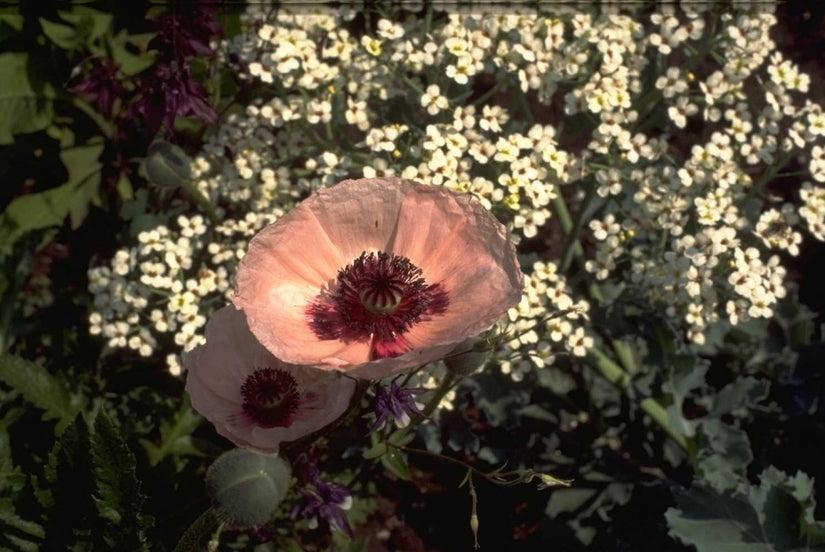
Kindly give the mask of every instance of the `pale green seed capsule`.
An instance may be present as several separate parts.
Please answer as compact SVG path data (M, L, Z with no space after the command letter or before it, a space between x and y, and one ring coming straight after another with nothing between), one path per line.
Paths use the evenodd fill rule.
M272 516L288 490L291 480L291 470L286 461L276 455L261 453L247 449L239 448L223 454L210 467L206 475L207 491L212 501L217 517L230 526L238 528L257 526L266 523Z

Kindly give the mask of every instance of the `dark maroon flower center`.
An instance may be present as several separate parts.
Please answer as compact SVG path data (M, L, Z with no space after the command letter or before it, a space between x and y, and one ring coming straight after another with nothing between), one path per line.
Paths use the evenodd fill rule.
M449 303L448 294L440 284L427 285L421 270L405 257L380 252L368 254L364 252L349 265L339 271L334 289L321 292L318 298L308 306L306 311L310 326L318 338L324 340L340 339L346 342L370 342L370 359L398 356L408 351L410 347L403 334L427 316L444 313Z
M243 399L243 412L251 422L263 428L282 427L288 427L292 424L294 416L300 405L300 396L295 379L287 370L267 368L260 368L247 377L241 388L241 392Z

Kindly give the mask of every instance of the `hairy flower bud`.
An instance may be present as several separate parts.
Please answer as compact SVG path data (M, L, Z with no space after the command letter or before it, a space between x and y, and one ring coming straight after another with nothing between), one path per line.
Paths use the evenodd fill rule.
M269 520L284 497L290 485L291 471L288 464L277 455L260 453L249 449L237 448L221 455L210 467L206 475L207 490L218 518L235 528L251 527L261 525Z

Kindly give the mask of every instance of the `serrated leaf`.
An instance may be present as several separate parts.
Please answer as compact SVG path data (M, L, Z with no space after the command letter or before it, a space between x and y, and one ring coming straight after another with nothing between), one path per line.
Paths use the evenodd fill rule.
M392 473L401 479L407 481L411 479L411 473L406 459L400 451L394 448L389 447L386 452L381 458L382 464Z
M28 76L29 54L16 52L18 53L0 53L0 81L3 85L0 89L0 146L13 143L15 135L43 130L51 124L53 117L53 103L55 92L51 84L45 83L36 90Z
M82 407L82 401L70 392L65 382L57 376L50 374L46 368L31 361L12 355L1 355L0 360L0 381L20 392L24 399L36 407L45 411L43 419L58 419L56 434L62 432Z
M0 423L0 496L5 495L12 495L18 491L25 485L26 477L22 472L19 467L14 466L11 453L9 437L6 423Z
M96 489L94 498L100 517L105 519L102 538L111 545L124 546L131 550L150 550L143 532L148 524L146 519L140 512L144 500L136 474L136 461L119 432L104 410L100 410L95 418L90 450Z
M185 395L180 407L174 418L171 422L165 421L161 423L160 434L160 444L158 445L142 438L139 442L146 452L151 466L155 466L168 456L182 456L187 455L204 456L192 443L191 434L202 422L203 418L192 409L187 395Z
M49 460L44 469L47 484L41 486L42 492L36 494L39 503L51 511L45 523L46 535L43 550L69 550L81 546L79 539L83 539L90 550L88 525L90 521L96 519L96 512L92 499L94 489L90 471L89 459L90 443L88 426L79 414L63 431L49 455Z
M0 525L4 525L8 528L15 529L37 539L43 539L45 535L44 529L40 524L20 518L13 510L13 505L10 499L0 500Z

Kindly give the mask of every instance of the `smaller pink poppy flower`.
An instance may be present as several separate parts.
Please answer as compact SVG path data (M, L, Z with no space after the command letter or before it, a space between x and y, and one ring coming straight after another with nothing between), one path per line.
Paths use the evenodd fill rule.
M345 181L315 193L253 238L237 272L234 304L245 313L252 333L274 356L296 364L307 364L364 378L379 378L444 357L462 341L487 329L521 298L523 283L515 251L503 225L472 196L393 177Z
M334 421L346 411L355 388L355 380L310 367L290 365L275 358L252 336L243 313L230 305L215 312L206 326L206 342L184 356L183 362L187 372L186 388L194 408L211 422L219 433L237 445L268 452L276 452L281 442L293 441L318 430Z

